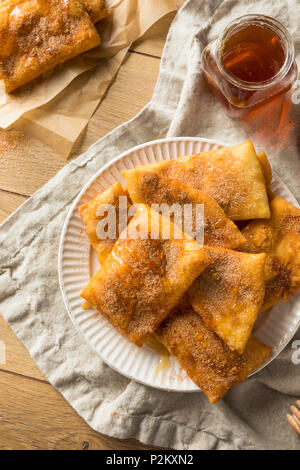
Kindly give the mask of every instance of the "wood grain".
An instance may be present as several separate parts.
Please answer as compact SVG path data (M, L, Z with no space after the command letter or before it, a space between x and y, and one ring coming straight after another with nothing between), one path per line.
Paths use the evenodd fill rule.
M40 142L26 136L21 132L12 129L9 131L0 130L0 189L29 196L42 186L64 166L65 162L62 158Z
M0 223L1 223L13 212L28 198L19 194L11 193L1 190L0 191Z
M148 448L131 439L120 440L101 435L91 429L55 389L47 383L46 379L37 367L24 346L16 337L0 314L0 341L4 341L6 348L6 365L0 365L0 393L2 398L0 402L0 449L133 449ZM111 86L91 120L85 132L74 147L72 159L84 151L95 141L122 123L135 115L151 98L159 70L160 60L167 32L174 15L172 12L153 26L144 37L135 43ZM53 151L40 142L12 129L8 131L0 131L0 224L31 195L57 173L67 162ZM177 0L177 5L181 5L183 1Z
M0 436L0 449L17 449L21 450L38 449L87 449L143 449L148 448L131 439L124 441L107 437L93 431L54 388L49 384L3 372L0 375L0 417L1 421Z
M76 156L81 153L87 150L90 145L97 140L105 135L116 127L125 122L133 117L148 103L152 96L159 71L160 59L133 53L129 53L117 76L88 125L87 131L79 143L74 146L74 150L72 156Z
M19 341L10 327L4 319L0 313L0 341L5 344L6 354L6 364L0 364L0 371L4 370L16 373L22 375L32 377L47 382L47 379L45 378L32 359L29 353L21 341ZM1 426L0 428L0 435L1 433Z

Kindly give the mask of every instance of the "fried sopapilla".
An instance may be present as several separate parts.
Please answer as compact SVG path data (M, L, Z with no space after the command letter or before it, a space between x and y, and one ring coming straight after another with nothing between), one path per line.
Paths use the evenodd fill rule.
M193 283L188 293L193 308L201 317L207 327L216 332L219 337L227 344L230 349L242 354L249 340L255 321L263 303L264 295L264 269L266 254L250 254L214 247L204 246L205 250L214 262L207 267Z
M93 23L96 23L110 15L109 12L106 8L105 5L104 0L80 0L83 5L85 9L88 13Z
M185 209L189 203L192 207L190 226L192 233L197 233L197 229L202 229L196 226L201 224L204 229L204 244L214 246L221 246L227 248L235 248L241 245L245 241L237 227L227 216L215 200L206 194L182 183L174 179L164 177L150 171L139 169L122 171L132 203L144 203L149 205L156 204L160 205L167 204L169 208L177 210L177 203L180 207L180 212L179 216L181 227L184 220L187 216ZM199 221L197 217L197 205L203 205L204 213L204 220Z
M300 210L292 204L276 194L270 202L271 214L271 219L265 220L255 220L250 222L247 226L243 228L242 232L247 241L240 249L244 251L255 253L267 252L267 257L265 267L265 296L261 311L263 311L273 306L281 299L285 301L300 288Z
M156 333L157 337L177 360L189 376L206 395L211 403L217 402L235 385L243 381L263 363L270 356L271 348L265 345L252 335L242 356L230 350L224 342L212 331L207 327L200 317L185 300L177 306L161 325Z
M247 141L239 145L200 153L195 155L180 157L174 160L165 160L161 162L143 166L136 167L137 170L143 169L166 177L175 179L209 195L218 203L231 220L247 220L257 218L270 218L270 212L265 179L261 165L251 141Z
M85 10L80 0L39 0L35 1L29 0L3 0L0 4L0 74L4 82L6 91L10 92L23 85L39 77L56 66L100 44L100 38L88 14Z
M81 295L89 304L94 307L128 338L138 346L142 345L148 335L153 333L175 305L194 280L212 260L204 250L200 248L196 241L182 232L169 221L145 205L140 204L136 207L136 212L99 271L91 280ZM166 230L170 236L165 237Z
M119 237L119 233L126 228L128 219L127 212L131 204L126 193L118 181L105 191L86 203L79 207L79 213L85 225L86 231L94 250L96 251L100 264L104 262L107 256L111 251L115 243ZM104 219L107 219L107 210L109 205L116 210L112 213L113 220L111 220L113 233L97 233L98 224ZM124 207L120 207L120 202L123 200L119 198L123 198Z

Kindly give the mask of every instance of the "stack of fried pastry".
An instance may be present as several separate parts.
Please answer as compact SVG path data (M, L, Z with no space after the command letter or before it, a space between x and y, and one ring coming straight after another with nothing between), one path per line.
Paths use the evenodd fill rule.
M134 168L123 172L126 185L124 190L119 182L78 209L85 224L88 236L102 266L80 295L137 346L141 346L150 334L162 342L212 403L223 397L231 387L243 381L269 357L272 349L254 337L253 329L257 316L282 299L286 301L300 286L300 210L287 201L271 192L271 169L265 153L257 154L250 140L239 145ZM200 246L189 234L184 233L174 219L168 238L164 234L164 216L152 207L192 204L192 224L194 224L196 204L204 204L204 245ZM99 239L96 226L101 218L101 207L111 203L119 213L119 196L123 196L136 211L121 234L116 231L114 239ZM153 230L160 236L152 238Z
M108 12L105 7L104 0L1 0L0 5L0 79L4 80L6 92L10 92L23 85L35 79L56 66L100 44L100 38L94 24L107 16Z

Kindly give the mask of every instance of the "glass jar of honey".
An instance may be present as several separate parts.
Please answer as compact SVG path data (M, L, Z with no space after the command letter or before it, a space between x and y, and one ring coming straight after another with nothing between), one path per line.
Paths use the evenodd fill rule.
M220 37L210 43L203 52L202 57L203 70L207 80L215 92L222 100L230 114L234 116L244 113L251 108L286 92L292 85L298 74L293 43L290 35L286 28L278 21L270 17L262 15L246 15L231 22Z

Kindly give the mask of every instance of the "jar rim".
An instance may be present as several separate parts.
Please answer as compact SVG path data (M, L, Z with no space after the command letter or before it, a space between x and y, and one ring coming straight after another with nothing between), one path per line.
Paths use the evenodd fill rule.
M290 34L284 25L274 18L264 15L247 14L235 19L229 23L220 37L217 42L216 58L218 66L229 82L241 88L249 90L255 90L269 87L269 86L273 85L287 74L295 60L295 53L294 46ZM259 82L251 82L240 79L234 75L227 69L222 60L223 46L227 38L240 29L244 24L256 24L262 26L266 26L277 34L281 40L285 49L285 60L281 68L274 76L267 80Z

